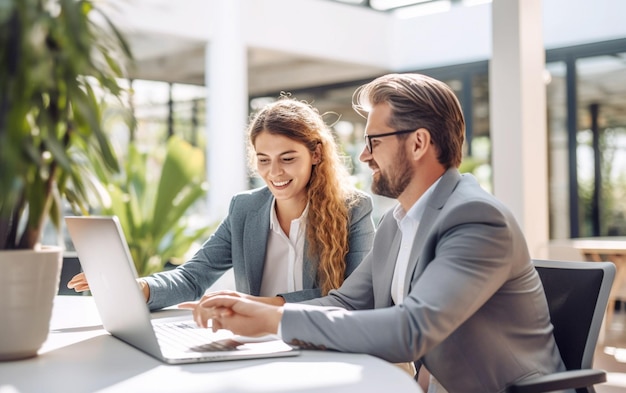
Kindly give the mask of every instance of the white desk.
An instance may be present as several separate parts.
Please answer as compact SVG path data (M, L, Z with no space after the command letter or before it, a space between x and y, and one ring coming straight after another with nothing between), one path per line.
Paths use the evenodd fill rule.
M176 366L166 365L111 336L103 329L92 298L87 296L59 296L55 299L50 335L36 358L12 362L0 362L0 393L63 392L67 393L108 392L214 392L235 393L266 392L270 393L290 392L307 393L352 392L356 393L377 392L421 392L416 382L396 366L369 355L339 353L328 351L304 351L300 356L265 360L244 360Z

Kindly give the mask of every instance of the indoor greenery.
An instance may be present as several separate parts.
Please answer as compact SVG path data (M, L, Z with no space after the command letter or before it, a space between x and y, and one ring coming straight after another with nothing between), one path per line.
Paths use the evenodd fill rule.
M178 264L184 262L184 256L194 242L204 240L208 235L212 227L208 225L201 225L193 230L187 221L189 211L206 193L204 152L175 135L168 139L163 156L159 148L146 152L140 152L136 144L130 142L121 172L116 177L106 173L106 168L99 168L99 161L94 161L98 173L107 184L109 199L103 206L101 213L105 215L117 215L124 231L139 277L163 270L166 263Z
M33 249L40 240L43 225L49 217L58 228L61 219L60 204L63 197L78 211L86 212L91 183L90 172L85 170L84 162L77 164L78 152L95 154L107 168L116 170L118 165L101 125L100 93L106 93L111 97L121 97L122 92L116 78L123 76L123 67L131 57L129 49L123 37L104 13L97 9L92 0L0 0L0 249Z

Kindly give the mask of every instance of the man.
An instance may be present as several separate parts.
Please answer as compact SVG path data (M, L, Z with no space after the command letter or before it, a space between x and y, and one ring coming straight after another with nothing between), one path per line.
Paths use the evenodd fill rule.
M442 82L418 74L393 74L380 77L355 91L353 107L361 114L367 113L365 147L359 158L373 170L372 189L375 193L398 200L399 204L381 218L370 254L340 288L319 299L277 307L257 303L251 297L219 295L207 296L194 311L195 320L204 327L211 318L213 329L225 328L244 335L279 333L285 341L302 346L372 354L392 362L414 361L428 370L434 378L428 391L469 392L502 392L510 383L529 377L565 370L554 340L543 288L531 262L524 236L509 210L483 189L471 175L459 173L465 129L465 124L460 105L451 89Z

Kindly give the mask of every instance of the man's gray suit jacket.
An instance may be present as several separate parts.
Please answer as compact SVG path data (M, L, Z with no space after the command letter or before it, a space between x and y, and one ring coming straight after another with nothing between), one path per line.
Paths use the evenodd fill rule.
M270 211L274 197L267 186L235 195L231 200L228 216L222 221L217 229L190 260L173 270L144 278L150 287L150 298L147 305L153 310L186 301L199 299L203 295L205 290L229 269L234 268L236 291L258 296L261 286L267 241L270 229ZM353 205L349 213L349 251L346 257L346 276L352 273L371 249L375 228L371 217L372 201L370 195L360 192L359 202ZM308 244L305 240L305 247L303 259L303 290L281 294L288 302L307 300L321 296L317 274L318 259L309 257L307 250ZM320 228L307 228L307 230L323 230Z
M564 369L553 335L546 300L541 282L531 262L524 236L509 210L483 189L471 175L462 175L454 168L444 174L429 198L415 238L405 281L405 298L401 305L394 305L391 296L391 284L401 239L397 223L390 212L383 216L375 236L372 251L339 290L331 291L328 296L301 304L286 304L281 323L282 337L284 341L348 352L368 353L392 362L420 361L448 392L501 392L511 382Z

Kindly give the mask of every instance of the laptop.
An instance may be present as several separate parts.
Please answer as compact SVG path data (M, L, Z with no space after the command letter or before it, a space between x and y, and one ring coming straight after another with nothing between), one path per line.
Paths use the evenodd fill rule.
M190 310L176 310L182 314L172 318L153 318L148 308L143 295L136 281L137 275L122 228L117 217L87 216L66 216L65 221L81 265L89 283L90 289L105 329L115 337L168 364L177 364L263 358L294 356L300 353L298 349L287 344L274 335L259 337L237 336L226 330L214 331L196 326Z

